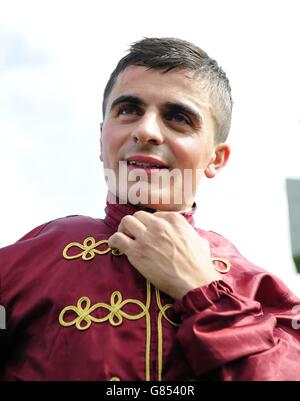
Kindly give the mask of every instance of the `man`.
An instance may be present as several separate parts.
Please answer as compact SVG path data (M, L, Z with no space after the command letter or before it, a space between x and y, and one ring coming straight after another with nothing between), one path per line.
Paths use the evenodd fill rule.
M246 260L229 241L218 234L194 228L195 194L202 177L212 178L225 166L230 154L229 146L225 143L230 127L232 103L228 79L218 64L203 51L192 44L178 39L143 39L134 44L113 72L104 92L103 109L104 119L101 125L101 155L109 189L105 220L80 216L71 216L53 221L36 228L14 244L1 250L1 304L6 308L7 328L1 331L2 380L300 380L300 334L296 329L294 309L300 302L280 280Z

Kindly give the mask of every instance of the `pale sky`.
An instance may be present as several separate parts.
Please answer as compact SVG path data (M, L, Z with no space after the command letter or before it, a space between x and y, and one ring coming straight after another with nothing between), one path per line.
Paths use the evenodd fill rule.
M286 177L300 178L299 150L300 146L300 56L299 48L300 28L299 20L300 4L298 0L273 1L269 0L257 1L171 0L144 2L135 0L107 2L100 1L66 1L0 0L0 173L1 185L0 208L0 247L8 245L36 226L54 218L75 214L103 217L106 193L106 188L99 159L99 124L101 120L102 92L110 73L131 43L144 37L174 36L191 41L205 50L224 68L231 82L234 102L233 122L228 141L232 149L231 161L216 179L203 181L197 198L198 208L196 219L198 226L218 232L231 240L247 259L277 275L296 293L300 296L300 279L292 260L285 181Z

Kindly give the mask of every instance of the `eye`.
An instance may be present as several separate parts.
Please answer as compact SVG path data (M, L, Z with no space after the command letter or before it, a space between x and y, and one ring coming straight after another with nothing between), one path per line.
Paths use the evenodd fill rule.
M180 125L192 125L192 123L191 119L184 114L180 112L175 111L171 111L167 113L166 113L165 117L167 121L172 121Z
M117 116L135 115L141 115L141 111L139 107L137 105L131 104L124 104L120 106L117 112Z

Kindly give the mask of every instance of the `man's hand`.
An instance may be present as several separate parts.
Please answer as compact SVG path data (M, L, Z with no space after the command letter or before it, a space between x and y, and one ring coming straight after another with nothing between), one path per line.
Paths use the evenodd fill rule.
M143 211L139 211L132 215L126 215L119 224L118 231L111 236L108 243L111 248L116 248L127 255L129 261L138 271L156 287L175 299L180 299L190 290L210 283L221 278L220 274L216 272L210 259L210 250L208 241L200 237L183 216L175 212L157 212L153 214Z

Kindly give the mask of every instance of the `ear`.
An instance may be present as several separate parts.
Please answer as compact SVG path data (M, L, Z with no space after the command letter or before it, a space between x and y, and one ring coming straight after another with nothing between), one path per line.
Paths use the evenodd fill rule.
M102 136L103 122L101 122L100 125L100 153L99 157L101 161L103 161L102 146Z
M230 148L228 144L224 143L220 143L215 147L213 156L212 157L209 163L204 172L206 176L206 177L211 178L215 177L220 170L226 165L229 159L230 155Z

